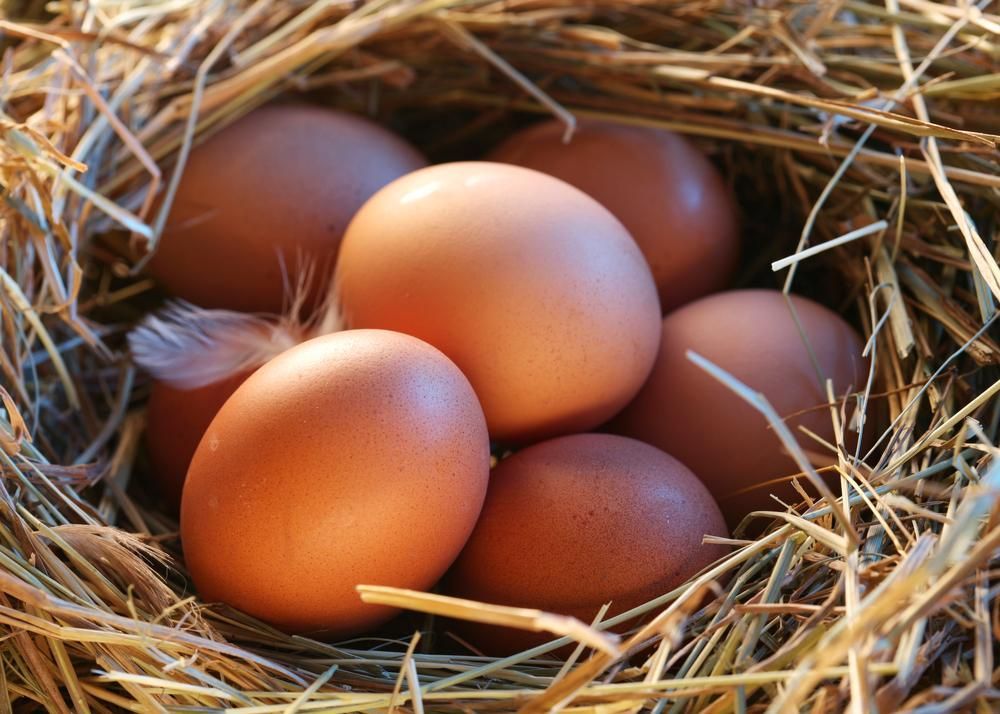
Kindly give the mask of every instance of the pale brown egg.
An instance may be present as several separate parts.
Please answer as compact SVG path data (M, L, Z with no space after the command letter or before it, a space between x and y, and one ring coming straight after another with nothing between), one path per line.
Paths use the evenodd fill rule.
M727 552L724 546L703 544L703 535L728 536L724 520L707 490L683 464L658 449L635 440L608 434L580 434L550 440L527 448L500 462L493 472L482 515L468 543L443 583L448 594L494 604L537 608L591 622L603 604L610 601L609 618L675 589ZM471 644L489 653L504 654L554 638L547 635L485 625L454 625Z
M320 274L315 278L316 290L324 293L327 283L321 276L331 271L343 232L355 212L373 193L396 178L425 165L423 157L401 139L368 120L314 105L265 105L211 136L191 151L162 236L149 266L150 273L173 295L204 307L267 312L281 311L288 292L283 280L282 260L292 285L299 279L304 265L312 262Z
M595 427L623 407L642 385L655 358L660 328L660 312L653 278L639 250L620 222L590 197L562 181L528 169L484 161L436 165L403 177L376 194L358 213L345 234L337 269L340 303L351 327L392 329L417 336L442 350L464 371L479 396L494 440L526 441Z
M180 389L159 380L153 383L147 407L147 421L145 440L155 487L171 512L178 512L183 486L191 459L205 431L222 405L251 372L242 372L219 382L191 389Z
M555 120L542 122L517 133L492 152L490 159L531 168L555 176L583 190L610 210L627 228L648 260L656 283L664 313L727 285L736 270L740 244L736 204L731 192L710 162L686 138L666 130L582 120L570 143L563 143L564 124Z
M484 416L471 386L455 365L434 348L410 336L379 330L344 331L310 340L267 362L240 386L217 414L195 453L182 496L181 531L185 561L203 600L225 602L287 631L331 637L366 631L394 615L390 608L363 604L354 588L360 583L426 590L434 585L463 547L480 513L489 474L489 445Z
M637 397L614 422L615 430L667 450L693 470L712 492L732 528L752 510L784 510L769 494L794 503L801 500L789 478L799 470L761 413L685 357L688 350L698 353L767 398L804 448L835 462L835 456L798 430L804 426L832 444L834 433L823 380L832 379L836 396L864 388L867 367L860 338L840 316L823 306L799 296L789 297L810 345L806 346L786 299L780 292L767 290L740 290L709 296L670 313L664 320L661 347L652 375Z

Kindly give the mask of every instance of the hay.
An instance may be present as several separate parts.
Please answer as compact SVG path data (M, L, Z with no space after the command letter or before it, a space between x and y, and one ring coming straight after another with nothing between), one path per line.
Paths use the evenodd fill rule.
M67 2L14 3L3 30L0 256L2 419L0 447L0 711L144 711L225 709L238 712L377 711L747 711L986 711L997 707L1000 566L999 349L993 327L1000 280L996 259L1000 174L993 133L1000 131L1000 19L988 6L909 0L763 3L522 0L375 0L371 2ZM757 539L735 539L733 553L681 589L639 608L661 614L621 642L599 632L622 618L587 626L529 611L510 612L403 592L364 591L423 611L514 620L585 641L568 663L549 657L566 639L503 660L443 653L423 639L395 643L369 639L331 645L283 635L235 613L205 608L189 595L180 564L168 565L161 550L176 548L175 525L130 496L143 419L144 377L130 364L123 333L154 305L153 286L134 272L163 226L153 196L168 192L193 141L280 93L295 92L393 123L440 159L463 155L500 137L527 112L555 112L571 129L575 117L595 116L673 129L702 139L743 196L754 254L742 283L773 284L825 297L866 331L874 379L853 398L870 413L864 428L890 425L867 455L846 452L844 405L830 404L839 443L824 446L806 434L786 434L807 472L809 451L837 449L840 485L822 501L754 519L767 526Z

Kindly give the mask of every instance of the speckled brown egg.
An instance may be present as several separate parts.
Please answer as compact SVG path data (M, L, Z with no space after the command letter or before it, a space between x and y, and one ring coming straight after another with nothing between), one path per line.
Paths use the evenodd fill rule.
M510 137L490 155L491 159L539 170L573 184L603 204L626 226L649 262L665 312L728 285L736 269L739 252L738 221L735 200L716 169L694 145L678 134L659 129L583 120L569 143L563 143L564 125L555 120L536 124Z
M565 182L528 169L487 162L441 164L409 174L379 191L359 212L346 232L338 262L339 297L350 326L391 329L417 336L444 351L467 375L482 403L493 439L520 442L595 427L623 407L643 384L655 357L660 331L660 312L653 279L639 249L619 221L590 197Z
M365 631L391 618L393 609L362 603L354 587L361 583L425 590L434 585L463 547L480 513L489 474L489 445L484 417L473 390L458 368L439 351L415 338L386 330L345 331L309 340L269 361L240 386L215 417L195 453L184 489L181 516L181 536L186 563L203 601L222 601L285 630L332 637Z
M219 382L192 389L180 389L159 380L153 383L147 407L147 424L145 440L154 482L168 509L173 512L179 510L183 485L191 459L205 431L223 404L251 372L242 372Z
M278 312L283 306L287 293L282 274L282 259L294 284L304 263L313 262L321 274L330 272L345 228L356 211L375 191L395 179L426 164L422 157L400 138L363 118L319 107L293 104L261 107L214 134L192 150L155 255L149 265L149 272L173 295L205 307L252 311ZM315 278L317 291L325 291L326 281Z
M495 604L537 608L591 622L604 603L611 602L608 618L644 603L679 586L726 552L724 546L702 544L703 535L728 536L723 518L707 490L685 466L659 449L629 438L604 434L581 434L552 439L527 448L502 461L493 471L483 512L472 537L443 583L448 594ZM494 654L508 653L552 638L546 635L484 625L456 626L475 647Z
M762 415L746 402L685 357L690 349L727 371L768 399L804 448L833 462L834 456L799 430L803 426L831 443L835 438L822 380L831 379L837 396L864 387L867 369L860 338L844 320L826 307L796 295L790 298L816 360L815 366L784 295L771 290L745 290L722 293L701 299L670 314L664 319L661 347L655 368L641 392L616 421L616 430L667 450L694 471L707 485L733 527L752 510L784 510L769 494L795 504L801 499L788 478L799 471Z

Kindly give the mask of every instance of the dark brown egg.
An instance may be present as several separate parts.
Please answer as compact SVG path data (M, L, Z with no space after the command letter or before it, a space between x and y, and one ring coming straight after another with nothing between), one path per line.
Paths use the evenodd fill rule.
M622 408L642 385L655 357L660 331L660 313L655 287L644 258L620 222L590 197L564 182L528 169L495 163L473 162L433 166L403 177L376 194L358 213L346 233L337 266L340 301L350 327L390 329L412 334L438 347L462 369L479 395L493 439L520 442L595 427Z
M297 104L267 106L254 111L205 140L191 151L166 226L148 270L170 293L204 307L252 311L279 312L287 294L283 280L282 260L293 284L307 260L329 275L345 228L357 209L375 192L389 182L426 164L420 155L398 137L363 118L327 109ZM316 290L324 293L327 281L316 278Z
M186 562L203 601L222 601L285 630L330 637L361 632L390 619L393 609L362 603L355 589L359 583L426 590L434 585L463 547L480 513L489 474L489 442L482 410L467 379L441 352L415 338L386 330L346 331L309 340L269 361L242 384L218 412L195 453L184 489L180 530Z
M701 299L668 315L664 320L660 352L651 377L631 405L616 419L616 430L667 450L691 468L710 489L733 528L751 510L783 510L768 494L775 494L788 503L802 500L788 478L799 470L758 411L685 357L690 349L727 371L754 390L762 393L786 422L801 445L812 452L830 454L798 429L803 426L830 442L835 438L822 379L832 379L836 395L863 388L867 369L860 338L835 312L797 295L790 297L816 361L815 365L797 327L788 303L780 291L747 290L722 293Z
M702 544L703 535L728 536L723 518L707 490L685 466L662 451L633 439L603 434L581 434L554 439L529 447L502 461L493 471L483 513L470 540L444 582L448 594L495 604L536 608L577 617L589 623L604 603L611 601L609 618L676 588L726 552L723 546ZM456 626L473 645L493 654L507 653L551 638L544 635L490 626Z
M627 126L583 120L569 144L563 142L564 124L555 120L539 123L511 137L491 154L490 159L524 166L555 176L576 186L604 205L626 226L650 264L664 312L727 286L736 269L739 250L738 222L734 198L714 167L693 145L681 136L661 129Z
M160 381L154 382L148 403L145 439L153 476L158 490L170 510L175 513L180 506L183 485L191 459L205 431L218 411L227 399L246 378L250 372L243 372L224 380L195 389L180 389Z

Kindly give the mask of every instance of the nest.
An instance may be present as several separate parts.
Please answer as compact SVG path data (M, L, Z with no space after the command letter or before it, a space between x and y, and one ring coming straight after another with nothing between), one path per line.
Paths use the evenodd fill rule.
M949 4L917 0L745 3L641 0L474 0L67 2L14 4L3 31L0 253L3 418L0 427L0 705L3 711L208 711L600 711L987 711L997 707L1000 559L999 346L995 334L1000 167L992 133L1000 130L1000 16L983 11L990 2ZM856 458L837 445L839 485L828 498L754 520L755 530L735 533L732 554L685 586L640 608L657 616L621 641L602 632L611 622L580 623L540 613L369 587L364 597L432 615L498 619L565 638L506 659L442 653L424 636L323 643L282 634L236 613L198 603L176 558L176 526L141 497L143 407L148 379L131 363L124 334L161 299L138 269L164 223L154 198L169 191L194 140L280 94L289 93L374 117L407 135L437 160L474 155L535 113L553 113L571 127L578 116L663 127L694 137L729 176L743 204L750 259L739 282L805 292L840 311L866 334L873 379L857 397L882 435L868 457ZM568 660L553 655L567 639L580 643ZM761 397L730 384L765 411ZM790 450L810 435L788 433Z

